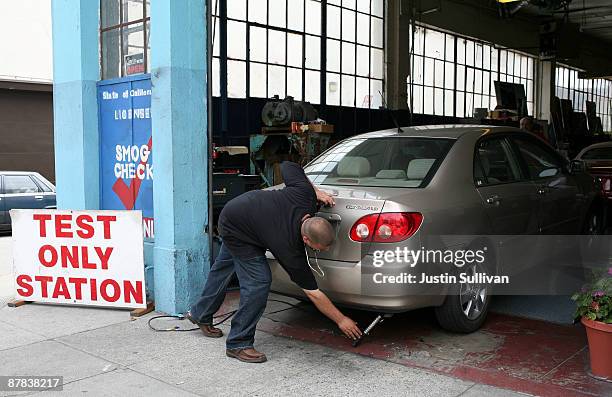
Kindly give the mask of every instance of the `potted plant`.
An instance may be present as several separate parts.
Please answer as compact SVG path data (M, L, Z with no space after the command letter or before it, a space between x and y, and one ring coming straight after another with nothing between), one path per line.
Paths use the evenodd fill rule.
M607 272L595 276L592 283L585 285L580 292L571 297L577 303L576 318L580 318L582 323L586 329L589 347L591 370L592 374L597 378L604 380L612 381L612 268L608 268Z

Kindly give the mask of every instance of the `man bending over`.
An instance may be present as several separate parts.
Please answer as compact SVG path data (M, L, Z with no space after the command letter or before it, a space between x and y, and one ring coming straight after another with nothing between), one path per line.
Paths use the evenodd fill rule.
M334 230L326 219L314 216L317 210L317 202L330 206L334 205L333 198L312 185L299 165L285 161L280 168L286 188L278 190L256 190L245 193L228 202L221 212L218 224L222 242L219 254L211 268L202 295L186 315L189 320L198 325L205 335L211 337L222 337L222 330L213 327L213 315L217 312L225 298L225 291L233 273L237 275L240 286L240 299L239 308L231 322L231 329L226 342L226 355L246 362L261 363L267 360L265 355L253 348L256 326L265 309L271 282L271 271L264 253L269 249L294 282L298 285L321 312L335 322L344 334L353 339L357 338L362 334L355 322L341 313L323 292L318 289L316 281L309 267L305 253L305 245L315 250L328 250L335 238Z

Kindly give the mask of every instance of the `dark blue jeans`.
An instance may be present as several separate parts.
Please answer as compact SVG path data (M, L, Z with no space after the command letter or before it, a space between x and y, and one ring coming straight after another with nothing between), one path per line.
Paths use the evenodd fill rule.
M248 259L233 258L228 249L222 244L218 255L210 270L205 286L200 298L191 308L193 318L204 324L213 324L213 316L219 309L224 301L226 289L232 275L236 272L240 286L240 299L239 308L231 321L231 329L226 341L227 349L248 348L253 347L256 326L265 309L271 282L271 271L265 256L260 256Z

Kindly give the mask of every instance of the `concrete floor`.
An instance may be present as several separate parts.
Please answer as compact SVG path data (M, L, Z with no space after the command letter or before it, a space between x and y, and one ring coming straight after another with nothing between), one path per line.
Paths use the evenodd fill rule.
M496 331L489 326L487 331L462 338L450 337L426 324L431 319L409 324L423 312L415 312L400 323L389 320L358 348L354 350L329 321L314 311L310 305L289 306L284 303L271 301L258 328L256 347L268 354L269 362L262 364L245 364L224 355L224 340L204 338L199 332L152 332L146 323L153 314L131 321L127 311L37 304L31 304L16 308L0 307L0 375L64 375L64 392L50 393L65 396L88 394L92 396L143 395L310 395L485 396L520 396L525 394L491 386L501 384L495 378L506 378L501 386L540 395L612 395L612 388L581 390L574 385L570 372L564 381L570 387L544 383L540 389L514 388L516 377L538 370L539 361L528 368L529 349L550 355L551 369L559 367L553 351L537 350L539 339L532 340L536 345L518 348L514 356L500 344L499 334L511 334L528 325L514 322ZM9 238L0 238L0 297L9 298L12 287ZM161 319L153 321L157 328L192 327L185 321ZM229 310L237 303L237 293L230 293L221 312ZM505 361L498 361L500 349L511 357ZM368 318L367 314L353 313L361 323ZM294 303L298 301L273 295L272 298ZM569 349L583 350L582 342L575 346L570 344ZM483 361L491 363L487 371L479 366ZM501 366L514 360L516 365L504 368ZM515 374L517 365L526 367ZM508 338L514 343L525 340ZM221 325L226 333L229 327Z

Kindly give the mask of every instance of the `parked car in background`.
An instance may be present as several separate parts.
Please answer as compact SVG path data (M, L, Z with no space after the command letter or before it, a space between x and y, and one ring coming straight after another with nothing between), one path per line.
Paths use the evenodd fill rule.
M612 142L604 142L591 145L585 148L577 155L575 159L584 162L587 172L596 177L601 181L602 191L603 196L607 199L608 203L612 204Z
M17 171L0 171L0 231L11 231L11 223L9 211L12 209L33 209L56 208L56 197L55 186L41 175L35 172Z
M582 169L575 169L550 146L537 137L513 128L457 125L412 127L367 133L343 140L316 158L305 167L305 173L318 188L334 195L335 206L321 209L318 215L327 218L336 229L337 239L328 251L319 253L315 264L315 252L309 251L310 263L320 267L324 277L317 277L318 285L331 299L339 304L380 313L394 313L434 306L437 318L443 328L460 332L471 332L481 327L488 309L491 293L486 286L477 283L435 287L429 285L405 284L365 286L371 258L376 250L420 250L425 241L436 240L445 235L473 236L598 233L601 215L598 182ZM272 291L300 297L300 292L268 251L267 255L273 274ZM392 264L393 270L399 274L412 272L410 264ZM509 261L504 266L514 269L529 265L529 261ZM499 271L499 262L483 264Z

